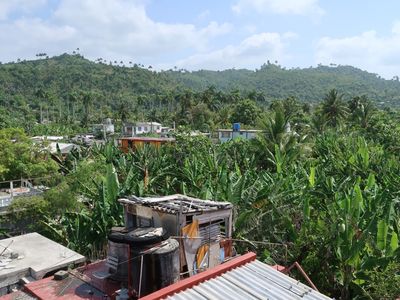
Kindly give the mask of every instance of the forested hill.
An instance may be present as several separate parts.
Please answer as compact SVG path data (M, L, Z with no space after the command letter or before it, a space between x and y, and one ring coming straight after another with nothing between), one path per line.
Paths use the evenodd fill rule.
M263 92L267 99L282 99L290 96L294 96L303 101L310 102L318 102L322 100L327 91L334 88L343 93L350 98L356 95L366 95L378 105L383 106L400 106L400 82L397 80L386 80L374 74L349 66L319 66L314 68L298 69L285 69L273 64L265 64L260 69L253 71L243 69L237 70L233 69L221 71L211 71L203 70L191 72L169 72L175 79L186 86L198 90L203 90L208 86L213 85L218 89L225 91L236 89L243 91L250 91L255 90L259 92Z
M177 88L175 81L170 78L166 73L157 73L134 64L127 64L127 67L115 66L121 62L114 62L111 64L98 61L93 62L86 59L79 55L72 55L64 54L59 56L30 61L24 61L0 65L0 93L11 94L19 94L27 97L31 97L36 93L38 89L43 89L51 92L58 96L65 96L74 90L97 92L104 96L113 98L127 94L144 95L161 93L167 90L173 90Z
M189 72L182 70L155 72L151 68L129 62L106 62L100 59L95 62L86 59L79 55L64 55L31 61L22 61L15 63L0 64L0 100L12 96L21 96L29 103L38 100L36 96L39 89L50 91L56 97L66 99L73 90L88 91L97 94L97 104L107 104L111 107L122 99L137 99L143 96L143 102L150 96L180 92L187 88L196 91L202 91L212 85L218 90L229 92L239 89L244 96L249 92L262 92L266 100L282 99L293 95L304 102L317 102L323 99L328 90L335 88L349 98L358 95L366 95L377 105L395 107L400 106L400 82L396 80L385 80L374 74L349 66L341 66L335 67L321 66L314 68L288 70L274 64L266 64L256 71L231 69L223 71L208 71L204 70Z

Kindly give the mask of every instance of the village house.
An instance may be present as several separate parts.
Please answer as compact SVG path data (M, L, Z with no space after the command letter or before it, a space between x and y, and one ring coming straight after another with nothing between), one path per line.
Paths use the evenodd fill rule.
M222 143L227 142L231 140L237 139L239 138L248 140L251 139L255 138L258 134L262 132L262 130L250 129L241 129L240 124L238 123L234 123L232 129L219 129L217 130L218 136L218 140Z
M155 133L160 134L162 131L162 126L160 123L154 122L137 122L133 123L125 123L123 126L123 133L122 131L123 136L128 137L132 137L138 135L151 133Z

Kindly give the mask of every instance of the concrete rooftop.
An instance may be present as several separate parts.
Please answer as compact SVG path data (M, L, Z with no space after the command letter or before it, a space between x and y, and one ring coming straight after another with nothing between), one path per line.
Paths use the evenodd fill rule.
M29 276L37 280L42 278L46 273L64 268L72 264L78 264L85 261L85 257L37 233L31 233L6 239L0 240L0 253L3 253L0 257L0 288L17 283L21 278Z

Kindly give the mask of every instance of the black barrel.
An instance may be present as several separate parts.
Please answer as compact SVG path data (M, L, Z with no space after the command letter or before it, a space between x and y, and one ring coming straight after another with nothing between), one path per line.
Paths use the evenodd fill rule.
M163 246L158 249L150 255L152 264L154 265L154 270L153 274L154 282L153 291L157 290L179 281L180 277L180 270L179 247L179 242L174 239L168 239L165 246Z
M117 270L113 271L111 278L117 281L125 282L126 283L128 279L128 265L129 249L129 245L125 243L119 239L113 239L112 236L118 236L123 235L127 232L126 228L122 227L113 227L109 235L108 244L108 255L118 259L118 265Z
M128 244L112 242L110 239L108 242L108 255L114 257L118 259L118 266L116 271L112 273L112 274L111 278L117 281L125 282L125 284L128 280L128 264L129 250L129 246Z
M132 281L133 279L132 287L139 293L140 291L140 296L144 296L171 284L179 280L180 263L179 262L179 244L177 240L169 239L159 245L149 249L149 247L131 247L131 256L136 258L132 260L131 269L132 267ZM141 263L143 264L141 268Z

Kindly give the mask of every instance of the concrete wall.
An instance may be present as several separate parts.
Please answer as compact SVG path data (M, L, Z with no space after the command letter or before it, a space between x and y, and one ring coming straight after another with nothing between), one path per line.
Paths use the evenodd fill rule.
M136 135L144 134L149 133L161 133L161 128L162 126L157 124L143 123L137 123L137 125L136 126L132 125L125 125L123 128L123 135L126 136L132 137Z
M251 139L256 137L258 133L258 132L249 131L243 130L239 131L235 131L231 130L233 131L219 131L218 134L218 138L221 143L223 143L229 141L233 139L243 138L244 139Z

